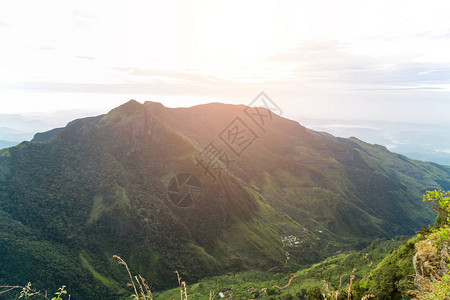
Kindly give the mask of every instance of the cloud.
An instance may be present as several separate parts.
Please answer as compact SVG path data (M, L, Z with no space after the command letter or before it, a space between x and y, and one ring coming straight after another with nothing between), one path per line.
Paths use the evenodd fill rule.
M375 41L373 40L392 42L418 40L427 41L446 39L450 38L450 28L440 28L431 30L429 29L413 32L406 33L404 32L397 32L393 31L381 34L377 34L368 36L363 39L369 41Z
M83 10L77 9L73 11L74 14L81 17L89 19L97 19L99 18Z
M450 65L424 62L407 62L396 57L374 57L352 54L345 43L330 41L308 41L300 44L292 50L283 52L268 58L268 73L273 74L274 68L290 74L287 76L267 78L263 72L259 78L243 77L222 77L191 71L165 70L154 68L122 67L111 67L107 73L113 75L114 82L97 82L93 80L81 82L66 82L54 80L24 81L8 85L4 83L0 88L22 90L32 92L63 93L73 93L147 95L191 96L206 97L210 99L231 99L245 103L262 90L270 94L288 101L283 110L296 109L295 103L301 101L303 105L302 110L314 111L314 115L322 114L325 106L330 114L343 110L346 105L355 106L351 101L356 101L375 104L382 101L388 103L396 101L403 104L417 102L433 92L432 98L438 103L450 89ZM76 58L95 63L95 56L79 55L72 55ZM358 104L361 110L365 109L364 104Z
M45 45L35 48L38 50L45 51L51 51L56 49L56 48L51 46Z
M94 22L98 20L98 17L83 10L79 9L75 9L72 13L76 17L74 20L74 24L75 24L86 29L91 29Z
M95 57L90 56L76 55L72 55L77 58L91 60L95 59Z
M280 53L269 58L268 60L271 61L293 62L298 61L305 61L311 58L315 58L319 56L328 56L336 53L345 49L345 44L335 41L314 41L305 41L299 44L297 47L286 52Z
M200 84L213 83L211 84L220 83L224 83L225 80L219 78L214 76L208 76L196 73L190 72L173 71L153 69L149 69L129 67L120 67L118 68L113 68L113 69L133 76L140 77L145 77L151 79L162 79L187 81L188 82Z
M238 91L244 87L236 83L210 84L203 82L194 83L191 81L180 83L179 82L173 83L161 79L149 81L148 83L121 83L113 84L83 83L38 82L24 82L4 87L2 88L16 89L45 92L64 93L94 93L117 94L132 94L153 95L157 94L164 95L189 95L208 96L213 95L213 88L217 96L224 92L229 96L240 94ZM233 93L234 89L238 92Z
M450 64L443 64L427 62L409 62L399 57L375 57L352 54L348 52L345 44L336 42L324 42L310 41L301 44L292 50L269 58L269 61L288 64L292 66L292 75L300 81L312 84L332 84L352 86L353 89L360 89L362 84L368 89L410 89L437 90L442 88L438 86L450 83Z

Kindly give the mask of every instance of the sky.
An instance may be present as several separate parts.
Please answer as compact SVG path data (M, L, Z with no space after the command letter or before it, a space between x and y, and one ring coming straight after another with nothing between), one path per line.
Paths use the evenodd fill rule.
M74 114L103 113L131 99L160 102L169 107L186 107L209 102L216 102L249 104L262 90L282 109L285 116L294 119L301 117L342 120L373 120L395 122L449 123L450 97L450 1L360 1L313 0L203 1L116 1L63 1L8 1L0 0L0 114L45 115L71 115L60 112L70 111Z

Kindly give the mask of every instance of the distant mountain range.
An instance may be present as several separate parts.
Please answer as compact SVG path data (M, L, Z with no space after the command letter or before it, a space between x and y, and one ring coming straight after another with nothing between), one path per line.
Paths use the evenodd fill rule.
M70 286L74 298L97 299L124 295L125 275L111 257L115 253L124 258L158 290L173 286L173 271L178 270L186 280L193 282L203 277L230 271L279 269L297 269L340 251L361 248L377 237L391 237L401 234L413 234L420 226L433 223L434 215L422 202L421 195L429 188L450 189L450 168L433 163L419 162L389 151L383 146L368 144L355 138L345 139L308 129L296 122L278 116L265 109L245 106L214 103L187 108L168 108L159 103L149 102L142 104L132 100L104 115L75 120L63 128L36 135L32 141L0 151L0 282L26 284L29 280L41 288L56 288L63 284ZM285 247L291 247L287 258Z
M32 139L34 135L37 131L46 130L49 128L44 122L30 119L20 115L6 114L0 114L0 149L10 147L18 144L23 141L28 141Z
M18 142L12 142L8 141L0 140L0 149L14 146L18 144Z
M72 120L79 116L86 116L86 113L78 111L69 112L65 111L63 112L57 112L33 116L14 114L0 114L0 149L13 146L25 141L30 141L36 133L46 131L55 127L59 127L67 124L67 120Z
M391 151L405 155L418 160L435 162L440 164L450 165L450 139L445 138L450 129L450 123L438 123L434 124L414 123L400 123L376 121L350 120L326 120L302 118L297 118L305 126L316 131L324 131L339 137L357 137L367 142L386 146Z

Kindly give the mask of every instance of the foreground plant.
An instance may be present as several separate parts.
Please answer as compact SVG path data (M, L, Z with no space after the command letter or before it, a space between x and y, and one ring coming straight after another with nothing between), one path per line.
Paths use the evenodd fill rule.
M142 300L153 299L152 293L145 280L141 275L135 275L133 279L133 277L127 264L122 258L117 255L113 255L114 258L116 258L119 264L125 266L125 267L130 278L130 282L126 284L128 285L127 286L133 287L134 291L134 293L131 297L134 299L138 300ZM138 288L136 286L136 282L139 288L139 292L138 293Z
M42 293L39 291L31 288L31 284L29 281L28 284L24 286L12 286L6 285L0 286L0 295L6 294L15 290L20 289L21 289L20 293L16 296L16 299L29 299L33 297L39 297L43 299L50 300L63 300L63 298L66 294L68 298L66 299L70 300L70 295L67 295L67 294L66 287L65 285L59 288L57 292L55 293L56 297L52 297L51 299L47 297L47 293Z
M152 293L145 280L141 275L136 275L133 277L129 268L126 262L122 258L117 255L112 256L117 260L119 264L124 266L126 269L130 279L130 281L126 286L133 287L134 293L131 297L136 300L143 300L154 299ZM181 277L178 271L173 272L177 275L177 277L180 293L180 300L188 300L187 287L186 282L181 280ZM210 290L209 300L214 299L214 293Z
M64 285L57 290L59 291L55 293L56 297L54 297L50 300L63 300L62 296L67 294L67 291L65 290L66 286ZM68 295L68 299L70 300L70 295Z
M180 300L188 300L187 289L185 281L181 281L181 277L178 272L179 271L175 271L176 275L177 275L178 283L180 291Z

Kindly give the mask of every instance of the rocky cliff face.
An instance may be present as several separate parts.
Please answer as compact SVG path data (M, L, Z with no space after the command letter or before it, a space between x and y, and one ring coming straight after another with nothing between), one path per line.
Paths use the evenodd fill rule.
M450 254L450 246L446 243L437 246L436 241L430 239L426 239L416 244L416 251L413 258L413 262L415 273L415 277L414 281L419 290L424 291L428 290L429 283L438 280L449 272Z

